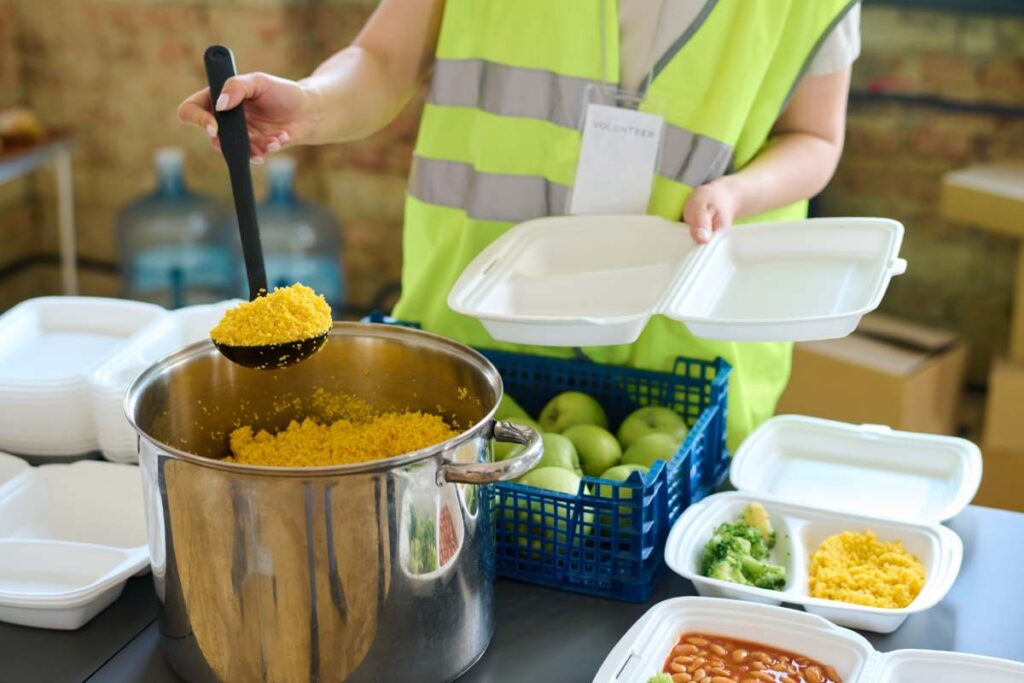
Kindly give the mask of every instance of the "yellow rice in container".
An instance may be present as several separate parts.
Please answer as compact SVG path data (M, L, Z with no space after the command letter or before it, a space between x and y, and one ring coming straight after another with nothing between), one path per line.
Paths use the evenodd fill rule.
M902 542L881 542L871 530L862 533L844 532L826 538L812 555L809 571L809 587L811 596L874 607L897 609L910 605L920 592L925 582L925 569L919 560L904 549Z
M324 298L309 287L297 283L291 286L278 288L264 296L229 309L210 335L214 342L230 346L262 346L300 341L324 334L332 325L331 309Z

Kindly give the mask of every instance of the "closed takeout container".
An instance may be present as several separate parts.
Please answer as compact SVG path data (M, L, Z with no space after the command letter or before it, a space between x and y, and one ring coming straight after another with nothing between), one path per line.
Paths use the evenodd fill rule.
M653 606L631 627L610 652L594 678L594 683L644 683L662 668L672 648L684 633L701 632L758 643L808 657L833 667L845 683L936 683L940 681L984 681L988 683L1008 683L1021 680L1024 675L1024 664L974 655L920 650L899 650L888 653L877 653L864 637L817 616L786 608L700 597L683 597L663 601Z
M150 364L180 348L209 337L209 332L219 321L227 310L239 304L241 300L227 300L222 302L186 307L172 312L149 326L121 350L96 368L88 378L96 437L99 448L106 459L116 462L138 462L138 436L128 422L123 409L123 401L129 385Z
M898 222L879 218L829 218L745 225L717 232L707 245L696 246L684 225L654 216L564 216L532 220L511 229L477 256L462 274L448 296L451 309L479 319L494 338L510 342L563 346L595 346L634 342L652 316L658 314L683 322L696 336L733 341L802 341L840 337L851 333L863 315L878 307L892 277L905 271L906 262L898 257L904 227Z
M142 490L138 467L91 461L28 467L17 457L0 453L0 470L15 474L0 483L0 621L51 629L78 629L119 596L127 579L148 567L148 557Z

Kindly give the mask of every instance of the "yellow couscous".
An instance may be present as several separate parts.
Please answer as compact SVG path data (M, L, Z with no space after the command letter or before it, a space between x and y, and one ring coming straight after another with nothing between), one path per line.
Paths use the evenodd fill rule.
M245 426L234 429L229 438L231 455L225 460L250 465L296 467L330 466L364 462L391 457L419 450L447 440L458 433L439 416L420 412L378 412L359 398L318 391L313 397L319 413L329 416L331 422L312 419L294 420L282 431L274 433Z
M287 287L277 288L272 292L228 310L217 326L212 329L210 335L214 342L231 346L262 346L300 341L324 334L332 325L331 309L323 297L310 288L298 283Z
M812 596L874 607L898 609L908 606L919 595L925 580L925 569L916 557L905 550L901 542L881 542L871 530L862 533L844 532L826 538L812 555L809 571L809 587Z

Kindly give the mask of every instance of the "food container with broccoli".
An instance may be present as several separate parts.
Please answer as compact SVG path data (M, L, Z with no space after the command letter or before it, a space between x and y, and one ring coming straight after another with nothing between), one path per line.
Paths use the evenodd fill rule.
M742 681L797 681L801 683L907 683L957 681L983 681L987 683L1010 683L1024 679L1024 663L959 653L916 650L877 652L861 634L838 626L821 617L781 607L702 597L679 597L655 604L630 628L609 653L592 682L597 683L674 683L687 680L738 683Z
M789 603L803 605L806 611L821 615L841 625L887 634L900 626L908 615L932 607L945 596L959 573L963 550L960 539L953 531L935 523L915 523L800 506L779 498L745 492L728 492L711 496L686 510L672 529L666 547L666 562L675 572L692 581L700 595L733 598L769 604ZM879 593L879 600L855 602L815 596L814 583L812 556L825 544L833 563L842 563L842 545L832 538L845 533L863 534L869 530L891 555L893 548L901 548L920 563L922 576L908 578L907 572L891 573L887 564L879 568L861 588ZM913 596L903 607L881 607L882 598L902 592ZM827 595L840 595L841 585Z

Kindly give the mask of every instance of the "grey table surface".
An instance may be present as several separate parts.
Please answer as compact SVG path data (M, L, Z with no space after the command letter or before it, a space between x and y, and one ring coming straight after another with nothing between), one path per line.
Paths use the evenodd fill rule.
M567 683L590 681L604 658L623 633L655 602L671 597L695 594L691 583L668 572L659 583L654 599L648 604L627 604L541 588L510 581L498 581L496 611L497 629L487 653L458 683L538 682ZM1020 579L1024 560L1024 514L971 506L948 525L964 540L964 561L959 578L945 600L929 611L910 617L898 631L889 635L865 634L880 651L915 648L959 651L1024 661L1024 583ZM91 683L162 683L179 681L159 653L155 595L148 576L130 580L121 598L82 629L72 632L49 631L0 624L0 683L58 683L87 680Z

